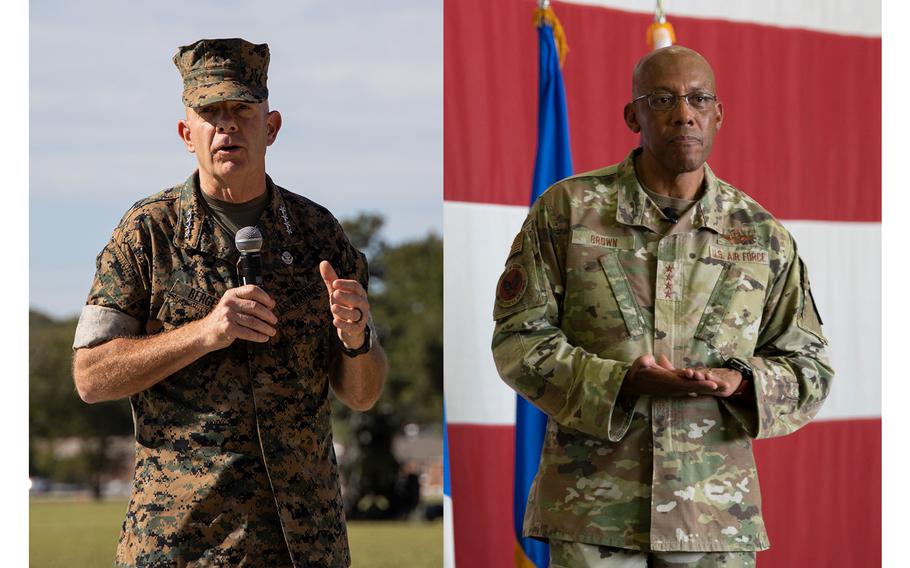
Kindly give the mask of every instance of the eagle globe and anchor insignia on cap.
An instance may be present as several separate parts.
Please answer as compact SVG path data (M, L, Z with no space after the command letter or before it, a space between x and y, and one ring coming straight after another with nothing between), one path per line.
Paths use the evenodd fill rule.
M500 306L504 308L508 308L517 304L522 298L527 290L528 282L527 272L523 266L519 264L513 264L508 266L500 278L497 287L497 300Z

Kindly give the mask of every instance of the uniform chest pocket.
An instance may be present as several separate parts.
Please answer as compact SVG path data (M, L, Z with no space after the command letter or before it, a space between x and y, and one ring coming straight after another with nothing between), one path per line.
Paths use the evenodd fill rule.
M619 314L630 336L636 338L644 334L645 326L642 314L626 275L619 260L617 252L611 252L599 257L598 260L606 276L615 299Z
M208 315L220 298L178 280L171 287L165 296L164 300L154 319L149 321L149 333L155 333L170 330L200 319Z
M725 262L705 307L695 332L694 337L708 344L720 353L723 358L738 356L751 356L758 337L770 271L767 265L756 263L747 263Z
M337 354L332 342L334 330L326 288L320 279L303 283L297 290L288 291L287 300L279 301L278 320L278 333L273 340L273 348L277 350L286 368L275 373L274 379L293 389L293 396L297 399L297 408L305 413L317 411L328 396L328 379L337 364Z

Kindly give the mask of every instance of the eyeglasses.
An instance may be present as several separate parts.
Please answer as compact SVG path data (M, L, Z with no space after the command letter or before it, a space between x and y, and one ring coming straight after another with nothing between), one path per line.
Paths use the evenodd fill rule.
M700 111L705 111L711 109L718 99L715 95L701 91L697 91L682 95L677 95L667 92L656 92L640 96L633 99L632 104L642 99L647 99L649 105L652 110L659 111L669 111L675 109L679 103L679 99L684 99L690 108Z

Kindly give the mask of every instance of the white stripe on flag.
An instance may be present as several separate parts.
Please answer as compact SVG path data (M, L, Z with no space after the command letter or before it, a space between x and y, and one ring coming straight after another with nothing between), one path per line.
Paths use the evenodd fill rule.
M824 332L829 342L828 351L836 373L831 394L817 417L823 419L881 417L881 227L879 223L803 221L784 220L784 224L798 242L799 254L807 264L813 294L824 323Z
M663 3L671 24L674 16L718 19L786 27L801 28L823 32L876 37L882 36L882 11L880 2L859 2L855 0L775 0L750 1L710 0L671 0ZM571 3L596 5L601 7L653 14L655 9L655 0L566 0Z
M444 341L447 347L444 367L446 403L449 423L514 424L514 394L499 378L490 354L490 342L493 328L492 313L495 287L511 243L527 214L526 207L445 201L444 205L445 255ZM808 265L813 290L830 344L829 353L836 371L834 388L819 417L825 420L881 416L881 296L880 275L881 225L877 223L783 221L798 242L800 254Z
M492 359L490 350L493 328L492 312L495 288L512 240L519 230L528 211L526 207L505 206L445 201L443 206L444 226L444 343L446 350L444 361L444 378L447 419L451 423L501 424L510 425L515 423L515 394L499 377Z

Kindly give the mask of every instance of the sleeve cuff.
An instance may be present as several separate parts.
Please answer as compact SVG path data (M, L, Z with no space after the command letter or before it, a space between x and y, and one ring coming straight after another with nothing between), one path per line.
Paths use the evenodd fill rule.
M82 311L77 326L74 339L73 349L92 347L118 337L139 335L141 325L138 320L116 309L97 305L85 305Z
M752 396L743 398L722 398L718 399L735 418L748 436L754 439L758 437L760 432L759 427L759 407L761 396L759 385L759 378L756 374L756 369L749 361L741 358L736 358L737 361L750 368L752 372L752 380L747 388L752 391Z

